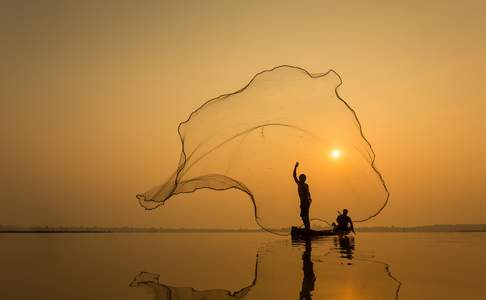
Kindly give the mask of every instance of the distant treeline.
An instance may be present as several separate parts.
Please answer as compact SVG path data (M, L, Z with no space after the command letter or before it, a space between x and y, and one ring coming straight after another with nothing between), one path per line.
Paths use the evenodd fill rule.
M486 224L440 224L436 225L432 225L409 227L397 227L393 226L387 227L364 227L358 228L358 231L365 232L486 232Z
M91 226L86 227L82 226L76 226L72 227L68 226L45 226L25 227L6 225L0 225L0 233L146 233L169 232L191 232L195 233L200 232L267 232L260 228L175 228L153 227L113 227ZM290 227L286 228L272 228L271 231L280 232L290 232ZM322 229L329 229L317 226L313 228L317 230Z
M259 232L263 230L259 229L224 229L202 228L174 228L152 227L99 227L95 226L91 227L70 227L58 226L54 227L48 226L23 227L4 225L0 225L0 233L146 233L169 232ZM279 229L283 231L288 229Z
M169 232L257 232L263 232L263 229L249 229L247 228L233 229L199 228L174 228L152 227L91 227L65 227L61 226L55 227L44 226L32 227L23 227L4 225L0 225L0 233L146 233ZM357 228L357 231L364 232L486 232L486 224L442 224L440 225L435 225L408 227L383 226L381 227L365 227ZM273 231L286 232L290 231L290 228L281 228L277 229L272 229Z

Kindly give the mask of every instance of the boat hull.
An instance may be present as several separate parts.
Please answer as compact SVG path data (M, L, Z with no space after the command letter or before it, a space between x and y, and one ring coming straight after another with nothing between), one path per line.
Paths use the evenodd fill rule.
M312 230L312 229L308 231L303 228L292 226L291 228L291 232L290 232L292 237L299 237L320 236L332 236L345 235L349 233L350 232L342 232L330 230Z

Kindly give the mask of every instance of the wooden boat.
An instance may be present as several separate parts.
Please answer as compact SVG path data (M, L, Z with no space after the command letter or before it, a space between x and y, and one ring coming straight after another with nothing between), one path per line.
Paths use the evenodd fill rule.
M340 236L348 234L350 232L345 232L330 230L312 230L312 229L308 231L303 228L292 226L291 229L291 236L294 237L299 237L320 236L336 236L340 235Z

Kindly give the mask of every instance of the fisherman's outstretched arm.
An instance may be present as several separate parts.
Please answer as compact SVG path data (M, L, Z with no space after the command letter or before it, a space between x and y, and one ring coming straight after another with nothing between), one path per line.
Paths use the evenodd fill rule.
M350 228L353 233L355 233L354 226L352 220L350 220Z
M296 183L299 183L297 176L297 168L299 164L297 161L294 167L293 173L293 177Z

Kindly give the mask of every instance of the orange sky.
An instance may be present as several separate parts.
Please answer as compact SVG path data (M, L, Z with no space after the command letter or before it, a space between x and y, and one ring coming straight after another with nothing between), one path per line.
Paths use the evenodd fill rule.
M3 1L0 5L0 134L2 145L0 149L0 223L19 225L108 225L195 227L248 227L254 225L251 208L244 195L233 191L222 193L204 191L178 197L161 209L147 213L138 205L135 195L165 180L176 169L180 148L177 133L177 123L187 118L188 113L209 98L241 88L258 71L282 64L298 65L312 72L324 72L333 67L345 80L340 92L356 109L377 154L377 163L387 179L392 195L389 206L377 219L365 225L408 225L442 223L485 223L486 126L481 123L485 110L486 5L479 1L413 1L399 2L377 1L372 3L312 1L286 3L279 1L198 1L183 3L106 1L88 4L77 1Z

